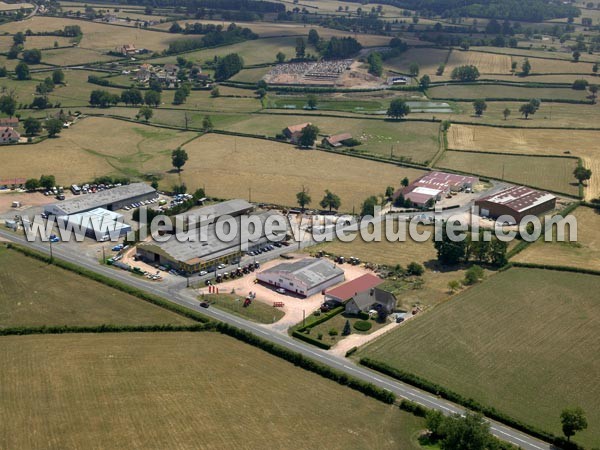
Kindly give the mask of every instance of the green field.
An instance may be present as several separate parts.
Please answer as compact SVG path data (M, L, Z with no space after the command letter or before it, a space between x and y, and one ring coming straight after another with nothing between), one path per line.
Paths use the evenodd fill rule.
M589 429L576 436L576 441L584 445L592 445L600 440L600 411L597 404L600 392L597 376L600 370L597 350L600 346L600 307L597 296L600 285L600 277L596 276L532 269L510 269L463 293L365 347L358 354L382 361L425 378L523 421L561 435L560 412L565 407L579 405L587 412Z
M257 300L253 301L249 306L245 307L243 305L245 297L228 294L211 294L205 295L199 297L199 301L206 301L213 307L218 308L255 322L268 324L275 323L283 317L284 313L279 309Z
M544 100L555 99L580 100L585 100L587 95L586 91L580 91L567 88L549 88L551 87L538 88L515 86L476 84L469 85L449 85L432 87L428 91L429 96L434 99L477 99L481 98L488 99L517 99L526 101L532 98Z
M335 449L350 448L373 449L419 449L417 439L424 426L423 420L403 412L396 406L386 405L293 365L258 349L222 335L207 332L203 333L168 333L37 336L14 336L0 338L4 364L0 370L0 418L0 448L53 448L57 449L112 448L126 447L131 449L170 448L278 448Z
M112 324L116 325L161 324L192 324L191 320L99 283L70 272L23 255L0 245L0 327L36 326L51 325L93 325Z
M575 159L555 157L523 156L451 151L446 151L437 163L436 167L460 171L508 181L577 196L579 192L576 182L573 178L573 171L577 164Z
M318 127L322 136L343 133L350 133L356 139L363 143L351 150L363 153L370 153L387 157L403 158L419 163L424 163L432 159L439 149L438 134L439 124L427 122L397 122L380 119L371 120L329 117L316 117L308 115L285 115L255 114L244 120L238 120L234 123L228 123L226 129L216 121L216 127L223 129L245 133L264 135L273 137L281 133L284 128L290 125L311 122Z

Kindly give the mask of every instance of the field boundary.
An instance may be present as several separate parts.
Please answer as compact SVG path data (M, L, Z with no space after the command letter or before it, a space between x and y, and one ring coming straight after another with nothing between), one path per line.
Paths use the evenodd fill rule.
M471 398L466 398L455 392L412 373L396 368L382 362L368 358L360 358L359 363L368 368L388 376L399 381L403 382L458 404L474 411L479 412L492 419L533 436L550 442L566 450L584 450L584 448L573 442L569 442L563 438L528 424L526 424L490 406L484 405Z
M65 334L88 333L112 333L135 332L193 332L213 330L215 325L212 321L205 323L199 323L192 325L171 325L167 324L161 325L122 325L104 324L96 326L62 326L16 327L0 328L0 336L46 334Z

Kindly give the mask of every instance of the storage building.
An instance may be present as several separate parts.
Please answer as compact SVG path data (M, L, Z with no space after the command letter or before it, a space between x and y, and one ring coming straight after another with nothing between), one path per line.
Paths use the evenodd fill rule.
M144 183L132 183L132 184L120 186L93 193L82 195L54 204L46 205L44 212L49 215L64 216L86 212L98 208L102 208L112 211L117 210L134 203L152 199L158 196L157 192L151 187Z
M483 197L475 201L475 205L479 207L481 217L488 217L496 219L503 215L508 216L513 219L507 219L504 223L514 224L518 223L527 215L538 215L551 210L555 208L556 202L556 197L550 193L523 186L514 186L491 195Z
M71 229L76 235L89 237L101 242L111 240L115 240L131 231L131 226L123 221L123 215L101 208L97 208L92 210L77 214L73 214L68 216L61 216L56 219L60 225L67 229Z
M323 291L329 287L344 281L344 271L327 259L321 258L317 259L311 258L306 258L301 260L289 263L283 263L266 270L257 274L258 280L278 288L282 288L290 292L309 297Z

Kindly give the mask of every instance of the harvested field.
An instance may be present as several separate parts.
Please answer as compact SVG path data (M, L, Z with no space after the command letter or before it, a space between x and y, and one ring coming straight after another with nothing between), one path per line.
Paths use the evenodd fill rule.
M1 370L0 448L118 448L125 442L130 449L167 448L198 449L200 429L202 445L206 448L288 448L296 446L300 439L304 448L420 449L415 437L424 426L424 421L402 411L396 406L386 405L226 336L215 333L149 333L41 336L13 336L0 338L4 363ZM322 425L327 420L326 434ZM228 357L214 357L218 353Z
M259 68L245 69L235 75L230 79L231 81L248 82L256 83L264 77L271 69L271 67L261 67ZM246 96L250 92L246 90Z
M210 134L195 140L184 146L190 156L181 176L189 189L204 186L209 195L224 198L248 198L250 189L252 201L272 202L283 205L296 205L295 195L303 185L309 189L315 206L327 188L341 196L341 211L358 210L366 197L382 193L388 185L396 185L405 175L414 180L422 171L346 156L317 151L298 150L291 145L256 139ZM168 187L177 180L176 175L168 174L163 182ZM331 171L332 166L341 170Z
M71 48L67 48L51 49L43 51L42 55L43 57L42 62L59 66L64 65L71 65L110 61L118 58L106 54L106 50L76 47ZM93 85L89 84L90 90L93 88Z
M578 196L578 187L573 177L573 171L578 163L575 159L528 156L504 155L480 153L472 153L452 151L446 151L437 163L436 167L449 169L508 181L563 193L574 196Z
M359 351L359 356L367 356L421 376L527 423L561 435L560 411L568 405L580 405L586 412L589 423L588 430L577 434L574 440L582 445L591 446L600 439L600 411L597 407L600 389L596 379L600 369L600 361L596 356L600 343L600 305L597 300L600 278L596 276L543 270L514 268L496 275L380 338Z
M428 94L433 99L453 99L457 100L462 99L515 99L524 101L528 101L532 98L536 98L542 100L563 99L570 100L586 100L587 95L586 91L579 91L568 88L553 88L549 87L539 88L485 84L474 84L470 85L456 85L436 86L429 89Z
M46 49L53 48L55 41L61 46L69 46L71 39L69 38L58 36L27 36L26 40L24 44L24 49L29 49L36 48L41 50ZM8 35L6 36L0 36L0 45L4 48L10 48L13 44L13 37ZM46 58L46 53L42 53L42 62L45 62Z
M483 51L487 51L498 54L505 54L510 55L520 61L525 57L532 58L555 59L570 61L572 58L571 52L555 51L537 49L501 47L478 47L479 50ZM581 61L590 61L595 62L597 58L595 55L589 55L583 52L580 58Z
M30 3L6 3L2 1L1 3L0 1L0 11L4 11L17 10L23 8L28 9L32 9L35 7Z
M509 74L511 69L511 59L509 56L473 51L466 51L452 50L446 69L448 77L455 67L466 65L472 65L476 66L482 75L489 74Z
M96 22L64 18L36 16L27 21L27 28L35 32L61 30L67 25L80 25L83 35L79 47L83 49L109 51L120 45L132 43L139 48L145 48L155 51L160 51L166 48L169 42L178 38L178 36L160 32L156 32L130 27L125 27ZM0 25L0 32L14 33L22 30L24 24L17 22L13 22Z
M448 134L448 145L450 149L455 149L502 152L507 154L514 153L519 153L535 155L563 155L567 153L577 156L582 157L586 166L592 169L593 174L586 191L586 198L592 199L600 195L600 151L597 146L600 131L583 131L552 129L515 129L479 126L452 125Z
M196 135L195 133L160 129L136 123L131 123L113 119L97 118L90 117L80 121L71 128L62 132L57 138L47 140L41 143L22 146L11 146L2 149L3 159L2 172L5 177L37 178L51 167L58 183L66 185L88 181L97 176L108 174L134 175L147 173L151 169L167 170L170 166L170 152ZM68 162L68 164L56 164L57 161Z
M0 245L0 328L25 326L62 325L100 325L104 324L123 325L179 324L193 324L191 320L109 287L76 274L26 256Z
M513 258L514 261L540 264L568 266L596 270L600 270L600 238L597 233L600 228L600 210L584 207L579 207L572 214L577 220L577 242L550 242L538 241L529 246Z
M592 73L592 63L582 62L562 61L538 58L528 58L532 68L531 71L532 75L539 74L566 74L564 73L573 74L585 74L587 75ZM518 62L519 68L524 58L513 57L513 60ZM527 78L522 79L527 81Z

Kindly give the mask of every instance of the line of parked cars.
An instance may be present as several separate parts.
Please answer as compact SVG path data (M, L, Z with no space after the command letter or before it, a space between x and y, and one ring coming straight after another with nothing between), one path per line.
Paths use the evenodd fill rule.
M153 199L137 202L130 204L132 205L127 205L123 207L123 209L128 210L140 207L158 203L159 201L158 197Z
M290 246L289 242L285 241L282 242L274 242L273 244L269 244L256 250L247 252L248 257L249 256L254 256L274 250L276 248L280 248L283 246Z

